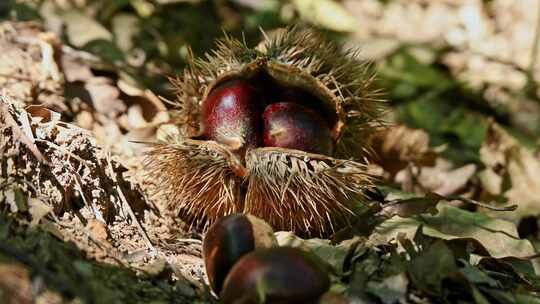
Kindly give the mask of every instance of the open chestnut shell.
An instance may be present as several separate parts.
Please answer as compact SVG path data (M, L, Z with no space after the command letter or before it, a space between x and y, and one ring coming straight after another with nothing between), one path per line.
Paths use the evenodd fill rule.
M164 214L181 218L190 225L203 229L225 215L239 212L252 214L265 220L276 230L292 231L301 236L326 236L347 225L355 215L356 207L369 198L364 193L372 187L372 178L367 172L366 158L369 154L366 140L376 129L382 108L377 89L373 89L373 77L367 65L358 59L354 51L346 51L310 30L288 28L271 37L266 35L264 40L257 48L250 48L240 41L227 37L218 43L217 49L202 60L192 61L182 76L173 81L178 93L177 105L171 113L180 133L156 145L147 154L145 165L149 178L156 185L154 189L165 198L160 206ZM281 101L296 103L316 113L324 122L330 139L324 141L325 148L309 150L300 145L272 143L265 147L261 145L260 136L252 136L250 132L262 126L262 122L252 114ZM246 84L246 92L254 92L258 98L244 98L243 90L238 91L240 113L235 113L218 120L227 131L233 131L232 141L211 134L204 120L207 114L205 106L219 94L223 87L240 81ZM227 124L238 119L242 120L239 129ZM306 138L309 147L315 145L319 139ZM292 124L285 131L297 130L297 124Z
M240 214L234 214L224 217L215 222L208 230L205 235L203 241L203 248L202 252L206 271L210 285L218 295L221 290L223 282L229 271L238 260L244 255L256 249L277 246L277 241L270 226L262 220L250 215Z
M312 254L293 247L278 247L259 250L247 254L238 261L229 273L224 283L220 298L223 303L309 303L314 302L329 289L330 285L329 275L323 267L323 263Z

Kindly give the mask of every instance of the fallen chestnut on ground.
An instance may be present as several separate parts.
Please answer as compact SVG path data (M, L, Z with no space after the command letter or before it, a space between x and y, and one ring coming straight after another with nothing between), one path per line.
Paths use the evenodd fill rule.
M222 303L241 303L245 304L252 303L315 303L321 295L325 293L330 287L329 275L323 267L323 262L310 253L291 247L274 247L255 251L245 255L239 260L231 270L225 280L220 296Z
M213 89L202 105L201 124L203 135L206 139L213 140L227 145L233 150L240 151L244 151L248 148L252 148L257 147L260 140L260 117L262 109L261 101L256 89L250 82L240 79L228 81Z
M229 271L238 260L244 255L256 249L276 246L277 242L274 236L272 228L264 221L252 215L238 214L233 214L220 219L210 227L205 236L203 242L203 255L206 271L210 285L215 292L219 294L223 283Z
M311 109L296 103L288 102L282 102L269 105L265 110L263 114L264 127L263 130L263 141L265 146L270 147L277 147L301 150L305 152L327 155L332 155L332 138L329 126L325 120L317 113Z

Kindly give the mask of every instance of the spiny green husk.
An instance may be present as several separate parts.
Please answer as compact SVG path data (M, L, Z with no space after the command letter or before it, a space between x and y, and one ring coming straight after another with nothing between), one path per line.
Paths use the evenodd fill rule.
M381 107L380 93L373 87L373 76L367 64L358 60L356 51L341 51L337 45L323 39L315 31L296 28L289 28L265 39L257 48L250 48L244 43L227 36L219 42L217 48L203 59L193 60L183 74L172 81L177 89L177 103L171 114L176 118L180 132L178 137L156 145L148 155L146 161L148 176L158 184L155 189L166 199L165 208L194 226L204 227L224 215L235 212L250 213L265 219L277 230L291 230L303 235L327 235L347 224L354 215L355 205L365 200L363 194L371 185L372 178L366 173L365 157L369 150L365 141L380 123ZM263 70L279 82L312 92L335 111L336 151L334 157L310 154L295 150L278 148L260 148L248 150L243 161L230 152L226 146L210 141L193 140L199 133L199 119L201 103L215 85L229 78L249 76Z

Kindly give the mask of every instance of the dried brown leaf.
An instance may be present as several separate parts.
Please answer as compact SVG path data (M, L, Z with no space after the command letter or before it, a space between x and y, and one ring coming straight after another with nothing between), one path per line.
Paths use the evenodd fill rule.
M120 93L118 88L112 85L111 81L109 79L102 77L94 77L87 81L85 85L85 89L87 90L90 95L92 102L96 112L106 115L109 117L115 117L119 114L125 112L127 106L119 99Z
M61 114L57 112L51 110L43 106L39 105L31 105L25 108L25 110L31 115L33 124L34 123L45 123L53 121L59 121L61 117Z
M429 136L424 130L416 129L412 129L405 126L398 126L382 129L373 135L370 139L370 146L375 152L375 157L374 161L393 176L406 167L410 163L420 166L433 166L438 155L437 151L434 150L429 147Z
M458 168L454 168L453 164L443 158L438 158L434 167L415 167L408 170L403 170L398 173L395 180L401 184L404 191L418 193L423 193L434 192L440 195L450 195L459 193L463 191L468 183L474 175L476 171L476 165L472 164L466 165Z
M486 169L481 172L480 179L484 192L484 197L489 197L498 196L503 197L510 202L518 205L517 211L505 216L512 218L519 218L532 215L533 216L540 214L540 159L530 151L523 147L503 129L492 121L489 127L485 141L480 150L481 161L486 165Z

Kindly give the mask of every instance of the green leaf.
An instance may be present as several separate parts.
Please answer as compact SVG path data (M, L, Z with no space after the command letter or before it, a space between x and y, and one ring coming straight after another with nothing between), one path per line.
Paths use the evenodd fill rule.
M15 202L17 206L19 212L24 212L28 211L29 208L28 203L28 199L25 193L23 193L22 189L18 188L16 188L14 189L15 197Z
M540 304L540 298L538 298L538 297L526 294L519 294L519 293L515 295L516 301L517 304Z
M438 142L434 142L435 145L448 142L449 136L457 138L461 144L470 149L478 150L482 143L485 137L488 125L487 120L477 113L471 111L461 106L456 106L450 101L442 98L438 99L431 99L420 99L408 103L400 110L400 120L405 122L414 127L425 129L431 134L435 135L443 139Z
M330 240L313 238L305 240L296 236L291 232L280 231L275 233L279 246L287 246L296 247L314 253L322 260L331 265L338 275L342 275L347 269L344 268L346 263L346 258L351 257L352 253L351 251L357 251L359 242L358 238L344 241L337 245L331 245Z
M113 63L124 60L124 54L113 42L106 40L98 39L100 40L95 40L91 41L85 45L84 45L83 49L100 57L106 62Z
M487 275L487 274L476 267L472 267L467 261L462 261L465 265L465 267L459 269L460 272L470 283L475 284L485 284L489 286L494 288L499 287L499 285L496 280L495 280Z
M407 289L409 281L405 273L399 273L399 274L387 277L381 282L372 281L368 282L367 287L367 292L377 297L385 304L402 303L406 303Z
M450 115L443 120L442 120L438 131L442 133L454 134L459 138L462 143L469 147L477 149L480 147L486 135L488 125L486 119L479 119L478 115L475 115L470 112L468 112L463 108L458 108L448 114Z
M31 21L40 20L41 18L38 11L31 4L23 3L15 3L16 1L8 0L0 5L0 19L9 17L8 13L16 18L17 21Z
M472 294L474 299L477 304L490 304L489 300L475 287L473 285L472 290Z
M432 66L419 62L406 48L401 51L397 52L386 60L387 61L378 68L379 74L383 82L392 82L395 86L395 90L401 91L401 95L408 95L417 91L412 88L445 88L450 86L454 83L442 73L437 70ZM405 85L411 86L406 88ZM405 92L408 94L403 94Z
M425 235L446 240L469 240L474 241L482 248L478 248L480 253L496 258L511 257L526 257L536 253L530 241L518 238L517 229L513 223L500 219L493 218L481 213L472 212L451 206L447 203L439 203L437 207L439 213L435 216L424 215L411 218L404 218L396 216L382 223L375 230L375 234L371 237L385 237L389 240L397 238L398 233L404 233L409 240L413 238L419 225L424 225L423 232Z
M430 294L440 294L442 287L442 280L451 276L457 271L457 267L453 253L442 240L438 240L427 249L414 258L408 266L408 273L413 284L417 287Z
M11 221L7 218L2 216L1 218L0 216L0 241L3 241L9 236L10 230Z
M423 197L415 197L406 199L398 200L383 205L383 213L388 216L392 216L397 215L401 217L408 217L419 214L425 213L436 214L437 212L436 206L443 197L429 193Z

